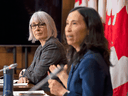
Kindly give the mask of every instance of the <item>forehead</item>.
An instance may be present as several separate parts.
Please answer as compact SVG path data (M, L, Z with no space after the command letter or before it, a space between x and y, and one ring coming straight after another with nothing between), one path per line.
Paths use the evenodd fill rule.
M77 20L78 21L83 21L83 17L78 11L74 11L70 13L67 18L67 21Z
M31 21L31 23L34 23L45 22L43 18L40 18L36 16L34 16Z

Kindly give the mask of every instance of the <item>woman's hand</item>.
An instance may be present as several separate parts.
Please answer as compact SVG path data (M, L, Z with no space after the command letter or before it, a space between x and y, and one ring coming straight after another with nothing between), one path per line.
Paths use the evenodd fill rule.
M67 65L65 65L63 70L57 74L57 75L62 82L67 89L67 82L68 78L67 69ZM57 67L55 65L51 65L49 68L50 71L52 72L57 68L61 66L59 65L57 65Z
M55 95L59 96L63 96L64 93L68 91L68 90L65 89L58 81L51 79L48 80L49 86L48 87L50 88L50 92Z
M20 71L19 76L19 77L23 76L24 72L25 74L26 69L24 69Z
M68 75L66 69L67 71L67 65L65 65L63 70L57 74L58 77L62 77L62 75ZM55 65L51 65L49 68L49 69L52 73L55 69L60 67L60 65L57 65L57 68Z
M29 83L29 81L27 77L21 77L18 81L17 83Z

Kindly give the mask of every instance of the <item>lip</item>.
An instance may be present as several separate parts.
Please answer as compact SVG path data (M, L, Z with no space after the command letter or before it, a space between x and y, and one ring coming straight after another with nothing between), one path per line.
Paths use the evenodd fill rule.
M66 35L66 38L72 38L74 36L72 35Z
M35 35L38 35L36 36L43 34L41 33L35 33Z

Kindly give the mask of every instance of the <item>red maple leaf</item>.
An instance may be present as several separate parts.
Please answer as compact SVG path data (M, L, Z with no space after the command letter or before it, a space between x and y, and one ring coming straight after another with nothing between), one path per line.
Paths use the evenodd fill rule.
M117 54L118 60L123 56L124 56L128 57L128 15L126 10L126 6L125 6L119 11L121 12L117 13L115 24L113 26L112 24L108 25L108 23L110 16L112 19L111 19L112 21L110 22L113 22L113 18L115 16L110 15L109 17L107 14L106 19L105 34L105 36L107 39L109 43L109 48L113 46L114 46Z
M77 2L79 1L79 5L83 4L82 3L82 0L76 0L74 1Z

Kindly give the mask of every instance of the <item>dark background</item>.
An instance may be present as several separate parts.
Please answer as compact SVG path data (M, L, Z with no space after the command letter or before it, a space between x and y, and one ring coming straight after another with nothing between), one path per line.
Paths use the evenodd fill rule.
M55 21L58 33L58 39L61 40L61 20L62 0L3 0L0 2L1 4L1 9L0 7L1 12L1 16L0 21L1 21L0 32L0 45L38 45L41 43L37 42L34 44L30 42L32 41L28 41L29 33L29 21L31 16L35 11L42 10L46 12L50 15L51 15L54 20Z

